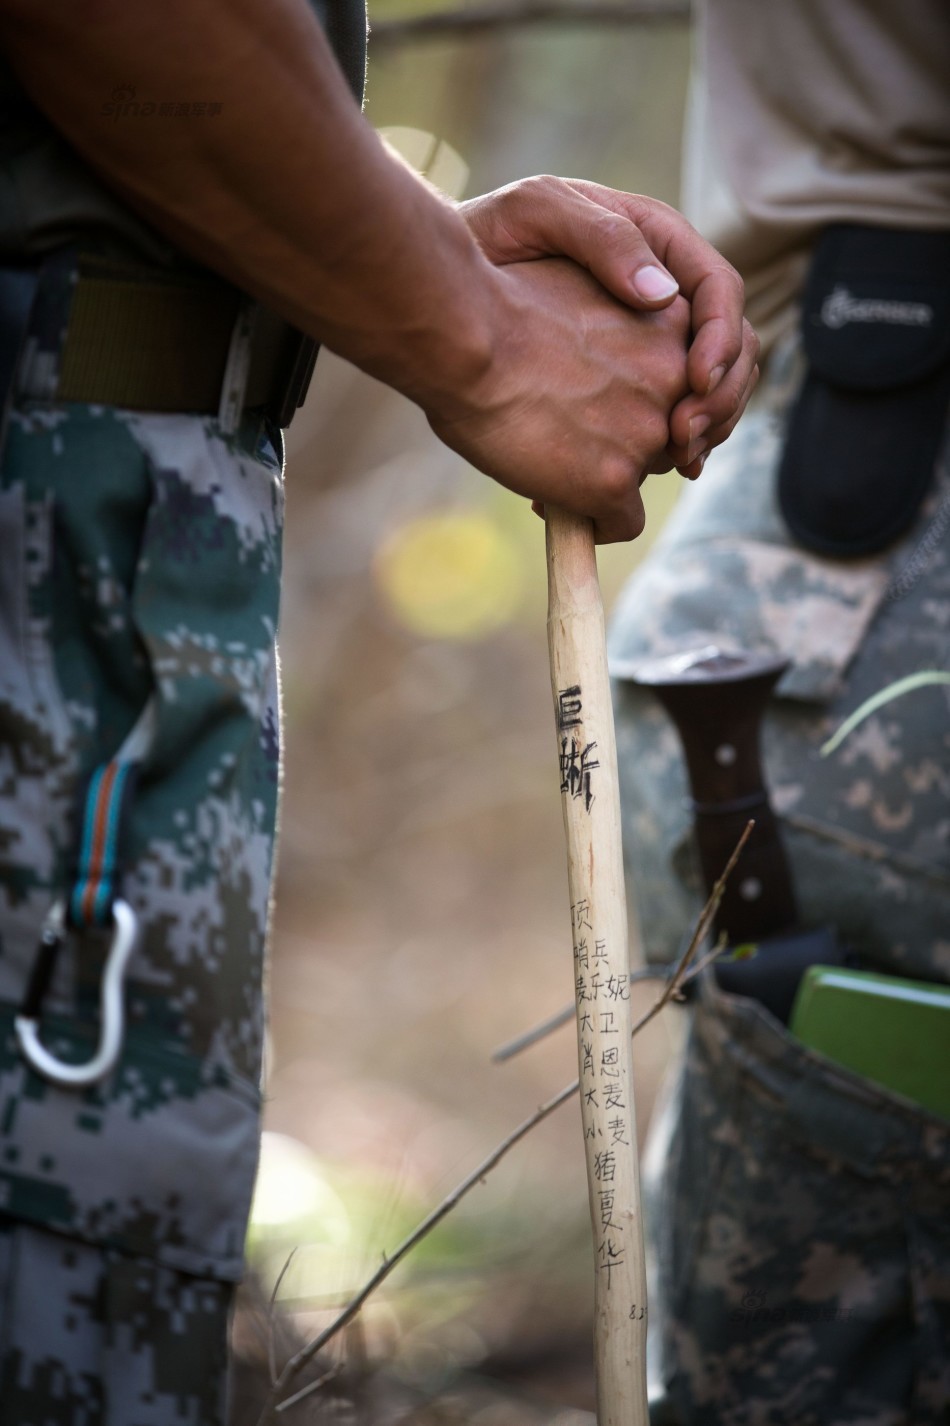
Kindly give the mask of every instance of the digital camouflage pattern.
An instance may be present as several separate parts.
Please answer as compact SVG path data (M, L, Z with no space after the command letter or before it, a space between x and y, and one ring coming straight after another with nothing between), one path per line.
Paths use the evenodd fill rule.
M152 1405L175 1340L207 1341L209 1321L223 1346L230 1286L242 1273L244 1234L257 1160L263 1018L261 996L279 761L276 660L282 495L281 460L257 421L226 438L211 417L141 414L42 400L63 327L55 273L35 314L28 392L8 415L0 481L0 957L0 1283L0 1424L46 1426L47 1421L119 1426L219 1421L207 1398L221 1383L183 1388L175 1408ZM155 716L124 839L123 895L139 917L140 933L126 981L126 1046L115 1073L86 1092L56 1088L26 1068L11 1029L49 906L67 887L83 787L94 768L113 757L150 699ZM96 1040L99 980L107 936L70 937L43 1009L43 1041L62 1058L87 1059ZM29 1285L45 1301L48 1335L24 1334L19 1315ZM114 1379L99 1408L93 1379L107 1357ZM138 1316L111 1318L109 1301L132 1301L139 1294ZM63 1317L50 1305L71 1273L75 1284ZM49 1274L32 1279L28 1254L44 1255ZM89 1412L71 1416L62 1403L71 1393ZM130 1407L134 1381L141 1384L142 1406ZM132 1375L117 1386L120 1357Z
M810 1054L755 1002L723 995L709 982L695 1012L686 1061L651 1159L666 1165L650 1189L658 1275L651 1301L651 1359L664 1396L655 1420L690 1426L935 1426L950 1414L950 1241L946 1213L950 1183L950 1124ZM950 446L946 446L928 501L910 535L877 558L844 563L814 557L790 545L775 502L775 477L785 417L802 368L793 346L778 356L733 438L710 456L699 484L688 487L649 561L624 592L610 631L610 654L616 667L703 645L781 652L793 660L772 701L764 730L764 763L791 862L803 924L832 924L872 970L950 982L950 700L947 689L927 688L882 707L827 760L818 747L863 700L909 672L950 666ZM692 844L685 769L675 729L650 692L619 679L615 685L625 841L646 955L653 960L675 956L703 898Z
M97 1248L25 1225L0 1225L0 1300L5 1328L0 1363L0 1421L9 1426L146 1426L219 1426L225 1417L226 1347L230 1284L195 1278L158 1265L155 1261Z
M950 981L950 759L950 690L933 686L888 704L854 732L832 758L820 759L818 747L863 700L910 672L950 666L950 442L946 446L929 498L914 528L900 543L877 558L838 563L791 546L775 502L774 478L785 413L797 380L796 352L785 351L727 444L710 454L701 481L686 488L646 567L626 587L612 621L608 648L613 669L703 644L783 653L792 660L764 723L765 769L790 855L803 922L835 925L877 971ZM615 685L625 835L648 958L671 959L700 903L699 873L692 852L686 776L674 727L652 694L620 679Z
M754 1001L720 994L710 978L695 1014L670 1150L661 1183L651 1185L649 1209L654 1231L657 1281L649 1310L660 1335L650 1348L667 1403L654 1422L702 1426L946 1426L950 1401L950 1125L825 1062L795 1040Z

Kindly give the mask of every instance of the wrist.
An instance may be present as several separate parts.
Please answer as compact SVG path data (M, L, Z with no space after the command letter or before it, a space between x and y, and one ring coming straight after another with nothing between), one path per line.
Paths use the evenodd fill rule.
M364 370L398 390L421 406L432 419L450 422L470 413L473 393L482 387L492 368L504 323L501 313L504 303L499 271L487 260L454 209L437 200L422 203L404 229L410 239L389 252L389 272L377 317L358 332L352 326L342 334L336 348Z

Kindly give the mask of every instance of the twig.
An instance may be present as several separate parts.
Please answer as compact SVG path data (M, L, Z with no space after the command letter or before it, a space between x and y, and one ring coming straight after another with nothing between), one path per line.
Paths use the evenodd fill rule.
M495 1063L502 1063L528 1048L573 1019L575 1014L575 1007L572 1003L543 1022L500 1046L491 1053L491 1060ZM628 981L632 984L649 979L666 979L670 973L669 964L646 964L630 972Z
M269 1326L266 1315L266 1309L261 1301L257 1301L257 1295L254 1290L253 1282L249 1281L244 1287L244 1292L246 1311L243 1319L252 1330L256 1341L265 1358L268 1352L269 1334Z
M497 1164L531 1129L577 1092L580 1081L575 1081L545 1103L520 1125L428 1215L384 1262L331 1323L288 1361L273 1389L273 1395L277 1394L298 1371L334 1336L355 1316L369 1297L403 1259ZM310 1383L302 1394L315 1388L315 1383Z
M641 1017L634 1027L634 1034L655 1017L665 1005L678 995L687 980L693 977L686 974L716 915L729 878L755 826L754 819L749 819L723 871L715 883L703 908L690 941L654 1006ZM718 946L696 971L696 975L711 960L721 953L722 947Z
M684 984L690 982L701 975L706 968L717 960L728 947L726 932L722 932L716 944L711 951L692 967L688 975L685 979Z
M750 821L744 830L722 874L714 886L697 922L696 928L681 959L672 970L667 966L648 965L630 972L630 983L647 979L665 979L667 984L660 998L645 1018L638 1023L634 1032L651 1018L688 983L722 953L723 946L719 945L698 965L689 971L690 964L707 932L720 904L726 883L752 831L755 821ZM533 1028L496 1049L492 1055L493 1062L502 1062L534 1044L571 1020L575 1012L573 1003Z
M500 1143L403 1241L358 1291L329 1325L290 1358L272 1386L261 1419L262 1424L271 1410L281 1411L305 1398L325 1382L325 1376L307 1384L292 1397L275 1404L276 1397L311 1359L354 1318L368 1299L416 1245L426 1237L470 1191L486 1177L515 1145L555 1110L572 1098L579 1090L580 1082L578 1078L543 1104ZM690 973L691 964L716 913L728 880L755 825L749 820L723 872L715 884L701 913L691 940L656 1003L633 1026L632 1035L636 1035L676 996L684 984L720 953L719 946Z
M297 1250L296 1245L290 1252L277 1277L270 1297L267 1314L268 1330L268 1362L271 1387L275 1386L278 1379L276 1360L276 1339L274 1327L275 1309L280 1288Z
M385 45L436 38L448 35L462 35L502 28L540 24L619 24L687 21L691 15L688 0L606 0L575 0L520 0L520 3L501 3L467 6L400 18L373 20L371 29L373 50Z
M340 1366L334 1366L292 1396L277 1404L274 1409L276 1413L282 1413L290 1408L312 1392L321 1388L340 1374Z

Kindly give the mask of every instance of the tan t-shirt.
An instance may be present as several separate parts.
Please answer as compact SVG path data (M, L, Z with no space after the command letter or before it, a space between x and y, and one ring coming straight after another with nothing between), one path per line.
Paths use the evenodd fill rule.
M829 223L849 221L907 228L950 228L950 0L697 0L696 54L687 127L683 203L688 216L733 263L746 279L749 314L767 350L794 320L796 299L816 231Z

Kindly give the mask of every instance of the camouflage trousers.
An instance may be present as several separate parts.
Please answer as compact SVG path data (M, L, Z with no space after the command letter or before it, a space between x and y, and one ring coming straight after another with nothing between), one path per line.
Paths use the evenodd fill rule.
M644 1178L655 1260L651 1299L650 1357L657 1398L656 1421L680 1426L937 1426L950 1418L950 1123L809 1051L755 1000L723 994L709 976L692 1017L687 1053L648 1145ZM946 440L926 503L909 534L877 557L847 562L814 557L793 546L779 514L774 488L786 417L799 375L797 353L790 349L774 360L736 433L707 463L702 480L688 488L649 560L624 591L610 631L611 656L627 663L706 645L783 653L791 662L766 712L762 757L793 872L803 926L833 925L868 969L911 978L950 982L949 690L934 688L885 704L827 760L818 747L862 701L909 673L950 666L950 445ZM702 900L684 762L672 724L648 690L620 681L615 689L625 842L647 958L668 959L678 953Z
M211 417L136 413L46 400L20 393L7 420L0 477L0 1121L0 1424L13 1426L219 1426L228 1306L243 1267L243 1244L257 1160L263 1026L262 987L279 765L276 654L282 501L281 455L256 420L227 437ZM13 1030L51 902L70 895L88 789L137 728L137 776L119 831L120 893L138 920L138 933L124 984L126 1033L115 1069L86 1089L59 1087L27 1064ZM67 934L39 1019L41 1042L63 1061L87 1061L99 1035L99 991L111 930ZM55 355L56 326L33 333Z
M707 976L694 1018L661 1173L646 1187L655 1258L650 1320L657 1330L650 1350L665 1407L650 1418L659 1426L944 1426L950 1408L950 1125L828 1062L796 1041L754 1001L721 993Z
M104 1422L137 1426L196 1426L224 1421L227 1327L232 1285L176 1272L150 1260L91 1245L54 1233L0 1219L0 1421L5 1426L95 1426Z

